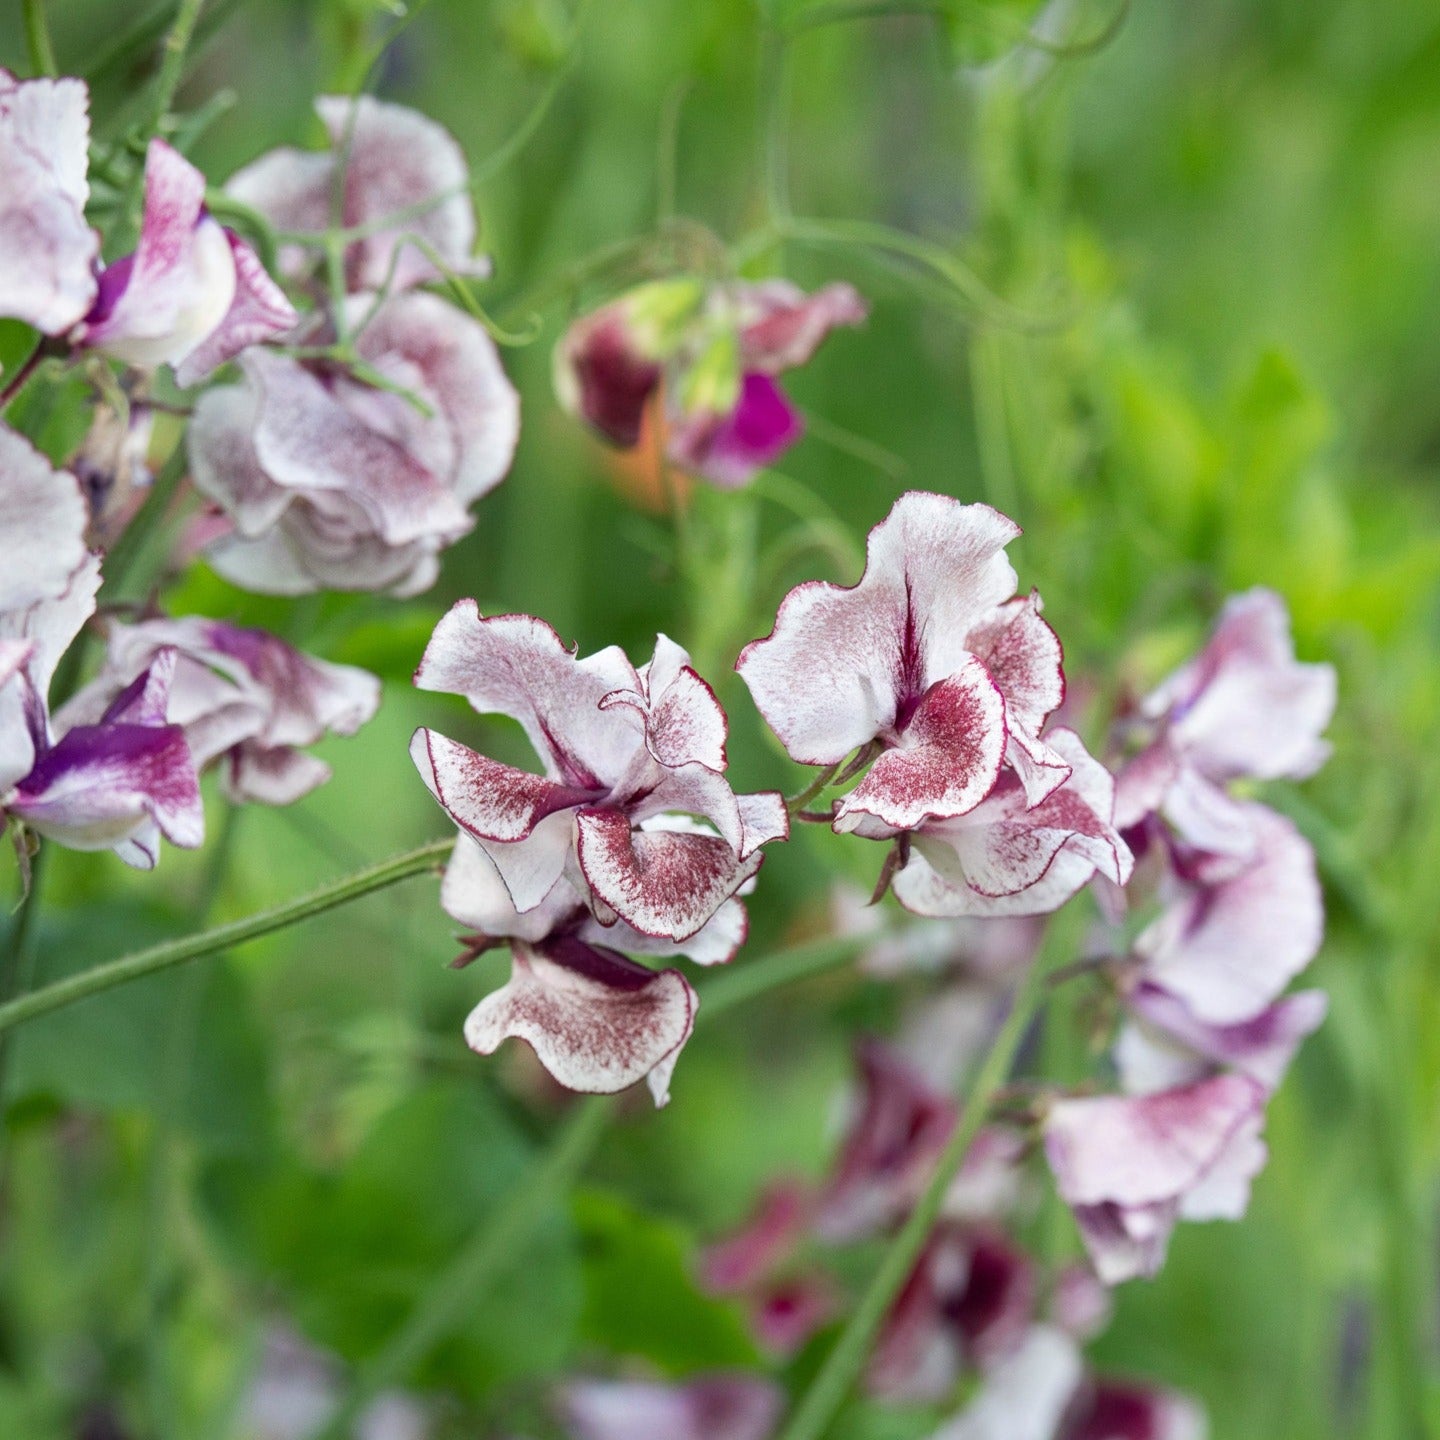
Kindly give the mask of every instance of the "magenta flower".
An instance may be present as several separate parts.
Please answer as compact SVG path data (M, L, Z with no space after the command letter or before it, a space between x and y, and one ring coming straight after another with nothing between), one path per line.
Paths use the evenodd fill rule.
M266 272L252 249L205 211L205 176L169 145L158 139L151 142L145 163L145 209L138 250L101 270L96 301L74 333L74 341L136 366L173 365L180 385L191 386L248 347L292 329L298 317L287 298Z
M370 97L319 96L315 106L329 136L331 149L317 152L284 147L269 152L233 175L225 188L232 196L259 211L277 229L318 237L334 223L343 228L365 227L368 233L346 245L344 260L347 288L352 292L406 289L454 273L476 275L488 274L488 262L472 255L477 229L465 156L451 135L440 124L409 108ZM290 245L281 250L281 265L288 276L298 277L305 265L305 249ZM336 166L344 167L337 213L331 214L336 202Z
M0 68L0 172L5 178L0 197L0 315L19 319L52 336L63 335L85 316L97 296L93 269L99 253L99 236L86 222L89 125L87 88L77 78L21 80Z
M682 1384L629 1381L572 1381L565 1387L559 1400L562 1419L574 1440L769 1440L780 1419L784 1397L778 1388L766 1380L740 1373L722 1373L696 1377Z
M967 1367L989 1368L1022 1343L1035 1302L1035 1274L1029 1258L996 1233L945 1223L936 1228L885 1320L866 1376L871 1391L889 1400L910 1402L935 1401L949 1394Z
M1150 814L1161 813L1191 846L1216 853L1244 855L1252 835L1236 803L1222 788L1234 779L1300 779L1315 773L1329 753L1321 736L1334 711L1337 680L1332 666L1296 662L1285 603L1276 593L1258 588L1229 599L1211 637L1199 656L1176 672L1142 703L1138 720L1146 744L1120 773L1116 815L1123 829L1137 824Z
M519 401L485 329L450 305L426 293L410 293L380 304L357 339L359 356L407 393L395 393L360 382L339 369L253 350L244 358L245 385L215 388L201 397L188 435L195 486L224 510L234 529L207 552L212 568L235 584L264 593L301 594L321 589L380 590L399 595L417 594L435 583L440 552L474 527L468 508L504 478L518 437ZM353 299L357 321L374 310L374 296Z
M1109 1284L1159 1271L1173 1226L1180 1219L1238 1218L1247 1206L1250 1180L1264 1164L1266 1152L1260 1137L1266 1091L1244 1074L1226 1073L1153 1094L1065 1099L1053 1102L1045 1123L1045 1149L1061 1195L1073 1209L1083 1241L1100 1278Z
M868 308L849 285L829 285L809 297L785 280L713 286L688 277L645 284L575 322L556 348L556 388L563 405L620 448L631 449L639 442L645 408L663 390L667 409L668 457L672 463L723 488L740 488L792 446L804 432L801 419L775 380L777 374L805 363L832 328L862 323Z
M93 719L165 649L177 657L166 719L182 726L198 769L219 763L225 792L233 800L279 805L293 803L330 778L330 766L302 751L328 734L351 735L372 718L380 702L379 680L361 669L330 664L302 654L271 634L198 617L109 626L107 659L103 671L60 712L60 719L73 724Z

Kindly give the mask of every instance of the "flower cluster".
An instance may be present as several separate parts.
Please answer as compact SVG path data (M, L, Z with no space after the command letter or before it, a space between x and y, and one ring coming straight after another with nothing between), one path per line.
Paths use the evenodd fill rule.
M521 723L544 768L540 775L506 766L427 728L416 731L410 751L425 783L461 831L441 895L447 912L475 931L474 951L508 940L512 954L512 980L477 1006L465 1026L470 1045L489 1054L509 1035L524 1037L556 1080L574 1089L609 1093L647 1077L658 1104L667 1099L669 1076L694 1023L695 995L679 970L652 971L627 956L688 957L701 965L728 962L744 939L747 919L738 895L761 867L761 846L788 835L786 806L776 792L736 796L725 778L727 723L724 711L681 647L661 635L652 660L637 670L616 647L579 659L544 622L526 615L481 616L473 601L461 601L438 625L415 677L420 688L462 694L480 714L503 714Z
M1097 1269L1110 1283L1159 1269L1176 1219L1235 1218L1246 1208L1250 1181L1264 1163L1263 1110L1302 1040L1325 1018L1326 996L1316 991L1282 994L1318 951L1323 933L1323 903L1311 848L1288 819L1229 788L1240 782L1309 776L1328 753L1321 737L1335 704L1335 676L1331 667L1296 662L1284 603L1272 592L1256 590L1230 600L1204 650L1150 695L1122 729L1139 746L1119 775L1119 820L1134 847L1145 856L1161 909L1134 941L1131 959L1119 971L1128 1018L1114 1049L1123 1093L1056 1101L1046 1124L1046 1152Z
M711 285L690 276L648 282L577 321L561 340L555 355L556 389L562 404L615 446L630 450L639 444L647 409L658 395L663 398L668 461L724 489L739 489L786 451L803 435L803 421L776 381L778 374L806 363L832 328L861 324L868 309L851 286L836 283L808 296L785 280Z
M987 506L911 491L870 534L864 575L852 589L818 581L800 585L781 604L774 631L746 648L736 664L762 714L794 760L860 783L833 804L829 820L836 831L891 842L894 894L907 909L928 916L1035 915L1055 910L1098 873L1122 886L1130 877L1132 855L1113 825L1114 781L1070 730L1044 728L1065 697L1061 647L1035 596L1015 597L1016 575L1004 553L1019 527Z

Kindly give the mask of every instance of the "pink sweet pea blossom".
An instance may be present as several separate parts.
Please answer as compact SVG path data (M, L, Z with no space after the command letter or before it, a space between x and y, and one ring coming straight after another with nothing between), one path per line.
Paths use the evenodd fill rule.
M1247 855L1251 835L1235 801L1223 789L1237 779L1302 779L1316 772L1329 753L1321 736L1333 713L1336 696L1336 674L1330 665L1296 662L1284 600L1272 591L1256 589L1229 599L1205 648L1142 702L1136 722L1145 745L1120 773L1117 806L1118 822L1124 829L1138 824L1153 812L1162 814L1191 846L1215 853Z
M294 802L330 778L330 766L301 750L329 734L352 735L375 714L380 698L380 682L363 670L312 659L269 633L197 617L109 625L106 663L101 673L60 712L59 720L72 724L93 719L165 649L173 650L177 661L167 709L167 721L182 726L198 769L219 763L225 792L233 800L280 805Z
M87 88L74 78L21 80L0 68L0 173L5 178L0 194L0 315L19 319L54 337L65 334L88 312L97 295L94 268L99 252L99 236L86 222L89 125Z
M519 401L482 326L435 296L416 291L377 305L373 296L352 299L356 321L369 317L355 344L360 357L406 394L366 385L338 368L252 350L244 357L245 384L215 388L201 397L188 435L195 487L223 508L234 528L206 553L212 568L238 585L264 593L301 594L321 589L376 590L407 596L430 588L438 574L440 552L474 527L469 508L504 478L518 437Z
M347 288L353 292L406 289L451 273L484 275L489 263L472 255L477 229L465 156L451 135L438 123L407 107L362 96L319 96L315 106L330 138L330 150L316 152L284 147L271 151L236 173L224 187L232 196L262 213L277 229L318 236L333 224L346 229L365 227L369 232L346 245L344 264ZM296 245L281 250L281 264L288 276L299 276L305 264L305 251ZM344 169L336 209L337 166Z
M560 342L555 357L556 388L563 405L612 443L627 450L638 444L645 407L664 389L667 407L668 457L672 463L723 488L741 488L800 439L804 425L774 377L807 361L832 328L862 323L868 308L849 285L829 285L809 297L785 280L706 286L688 277L645 284L575 322Z
M768 1440L781 1420L783 1393L767 1380L741 1373L720 1373L693 1378L682 1384L631 1381L573 1381L565 1387L559 1402L562 1418L573 1440Z
M1108 1284L1158 1272L1177 1219L1238 1218L1247 1206L1250 1180L1264 1164L1266 1152L1260 1137L1266 1093L1261 1085L1241 1074L1227 1073L1152 1094L1064 1099L1052 1103L1045 1124L1045 1149L1061 1195L1073 1209L1083 1241L1100 1278Z
M144 217L138 250L101 270L96 301L73 334L74 341L136 366L173 365L180 385L192 385L248 347L292 329L299 317L252 249L205 211L205 177L167 143L153 139L146 155Z

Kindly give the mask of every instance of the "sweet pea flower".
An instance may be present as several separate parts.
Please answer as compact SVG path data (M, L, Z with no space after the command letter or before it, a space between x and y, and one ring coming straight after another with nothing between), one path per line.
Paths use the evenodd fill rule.
M639 1381L572 1381L562 1391L559 1404L562 1420L574 1440L769 1440L782 1417L783 1395L777 1386L763 1379L737 1372L703 1375L678 1385Z
M794 760L811 766L838 766L855 751L878 752L859 785L834 805L834 829L883 839L968 814L998 787L1004 766L1016 777L1025 804L1036 806L1066 781L1074 763L1039 732L1064 695L1059 642L1039 614L1039 598L1014 599L1016 577L1004 550L1020 529L991 507L909 491L868 537L865 572L853 588L815 581L800 585L784 599L771 636L748 644L736 664L762 714Z
M205 176L162 139L151 140L145 163L145 200L141 235L137 250L101 270L95 302L73 333L73 341L140 368L173 365L179 385L192 386L247 348L291 329L299 318L287 298L266 272L254 250L205 211Z
M197 847L204 832L195 766L182 730L164 719L175 655L165 650L86 725L51 723L47 698L56 667L94 610L100 579L99 559L85 551L83 537L88 515L78 480L67 472L57 471L21 437L0 426L0 481L9 502L0 511L0 552L28 557L24 566L12 565L0 581L0 827L10 818L68 847L82 850L114 848L128 864L150 869L157 860L161 834L180 846Z
M914 913L933 916L1031 916L1056 910L1098 874L1119 887L1129 881L1134 857L1112 823L1114 784L1109 772L1089 755L1074 732L1059 729L1046 735L1046 748L1068 766L1069 772L1059 787L1029 806L1023 782L1014 772L1003 774L988 796L971 810L953 818L923 821L912 833L912 851L893 883L897 900ZM859 833L877 834L877 827L868 826Z
M1144 747L1120 772L1117 805L1118 824L1128 829L1152 814L1161 813L1191 846L1215 853L1247 856L1251 835L1237 804L1223 789L1232 780L1303 779L1316 772L1330 751L1321 737L1334 712L1337 680L1332 666L1296 662L1285 601L1272 591L1257 588L1229 599L1204 650L1142 701L1136 723L1145 737Z
M762 845L789 833L783 800L774 792L736 797L725 778L727 722L719 703L680 647L661 635L652 661L637 671L616 646L580 660L544 622L523 614L481 618L474 601L460 601L439 623L415 676L418 687L465 695L478 712L505 714L520 722L545 767L541 776L501 764L426 728L416 731L410 752L427 785L458 826L477 841L498 871L515 906L522 914L538 906L567 872L603 925L622 919L641 934L667 941L688 941L759 870ZM695 817L714 829L647 827L644 823L675 815Z
M866 1375L870 1391L889 1400L913 1402L942 1400L969 1366L986 1369L1014 1350L1024 1337L1034 1307L1035 1279L1032 1262L999 1234L946 1222L936 1228L884 1322Z
M667 411L667 456L672 463L725 489L741 488L800 439L804 423L774 378L784 371L805 364L832 328L861 324L868 307L850 286L834 283L809 296L785 280L707 286L695 278L683 277L644 284L575 322L561 340L555 355L555 383L562 405L619 448L633 449L639 442L645 409L664 388Z
M1205 1440L1205 1416L1190 1399L1154 1386L1089 1378L1074 1340L1054 1325L1034 1325L1019 1346L987 1375L983 1386L961 1414L934 1434L930 1440Z
M1157 1093L1061 1099L1052 1103L1045 1121L1045 1150L1060 1193L1073 1210L1084 1244L1099 1277L1107 1284L1156 1273L1163 1262L1171 1232L1178 1219L1239 1218L1248 1203L1249 1182L1263 1165L1267 1151L1260 1139L1266 1090L1245 1074L1225 1073Z
M293 803L330 778L330 766L302 750L328 734L351 735L375 715L380 700L379 680L361 669L324 662L305 655L269 633L197 617L109 625L107 658L101 673L60 712L60 719L72 724L93 719L163 651L172 650L176 657L167 713L168 722L182 726L197 768L220 765L223 788L231 800L280 805Z
M454 273L484 276L489 262L472 254L477 232L466 158L455 140L440 124L410 108L364 96L319 96L314 105L329 136L330 149L317 152L283 146L262 156L232 176L224 188L233 197L260 212L276 229L318 237L334 223L344 229L366 228L366 234L348 242L344 254L345 281L350 292L405 289ZM305 268L305 247L282 246L280 263L287 276L297 277ZM337 166L344 170L336 213Z
M1200 1023L1223 1026L1238 1024L1256 1017L1317 954L1323 936L1324 910L1313 850L1289 820L1255 802L1237 802L1233 810L1248 860L1201 854L1181 858L1167 905L1135 941L1141 977L1180 999Z
M483 327L433 295L415 291L379 303L373 295L352 298L359 356L403 393L376 388L335 367L252 350L243 358L244 384L213 389L201 396L188 433L193 477L197 489L220 506L234 527L206 552L212 568L239 586L264 593L295 595L323 589L372 590L410 596L431 587L439 573L439 553L474 527L469 508L504 478L518 437L519 400Z
M21 80L0 68L0 173L6 178L0 197L0 315L19 319L52 336L64 335L87 314L98 293L93 269L100 251L99 235L86 223L84 212L88 197L88 92L83 82L74 78Z

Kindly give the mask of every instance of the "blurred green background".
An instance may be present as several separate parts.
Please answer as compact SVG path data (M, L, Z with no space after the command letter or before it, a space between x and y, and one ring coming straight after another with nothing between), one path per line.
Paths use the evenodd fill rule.
M1329 895L1329 940L1314 972L1333 1008L1270 1110L1271 1159L1243 1224L1182 1227L1160 1280L1125 1288L1098 1360L1194 1392L1210 1410L1215 1440L1403 1439L1440 1431L1435 1234L1440 1195L1440 746L1440 9L1430 0L1054 1L968 0L801 27L788 48L786 95L754 0L607 0L587 8L573 49L565 0L431 0L376 67L376 90L444 121L478 164L555 94L525 147L479 189L491 313L537 338L505 352L525 409L518 461L429 595L407 602L332 597L318 605L256 601L197 571L171 590L172 607L262 623L388 680L382 714L357 738L325 748L336 778L298 808L238 816L212 916L240 915L445 830L404 753L417 722L522 760L515 736L407 683L432 624L455 596L542 615L586 651L616 641L641 660L659 627L692 646L731 710L736 788L796 783L727 667L800 577L854 578L856 545L904 487L992 501L1026 526L1012 553L1024 585L1038 585L1098 724L1117 690L1153 679L1195 646L1227 591L1266 583L1290 600L1301 658L1334 660L1342 676L1333 761L1304 791L1272 794L1316 842ZM0 1436L71 1437L87 1407L110 1407L133 1436L226 1437L266 1320L282 1315L351 1361L372 1354L522 1171L557 1103L517 1055L481 1062L463 1048L460 1019L501 972L497 961L450 973L451 927L423 879L193 970L101 997L20 1033L9 1061L0 1298ZM740 1218L767 1176L825 1164L854 1034L895 1024L898 990L843 978L794 989L698 1034L682 1058L668 1111L628 1110L573 1203L555 1205L530 1252L410 1378L444 1400L439 1435L546 1434L545 1382L630 1355L673 1375L755 1359L736 1311L699 1298L689 1278L694 1244ZM742 499L696 494L701 550L680 574L666 522L623 497L614 461L559 412L549 385L549 347L570 312L608 293L564 278L602 247L651 232L669 207L733 244L765 221L767 165L786 172L795 215L889 225L942 246L976 278L972 296L833 227L818 242L752 245L751 272L853 281L874 303L867 328L835 337L789 387L813 423L784 472ZM355 84L393 16L374 0L218 0L181 106L233 93L194 154L215 182L274 143L319 143L313 93ZM213 845L135 877L108 856L52 855L39 948L42 979L184 930L208 885ZM873 858L809 835L772 855L755 901L750 957L823 923L836 866L868 885ZM116 39L174 7L66 0L49 5L62 69L96 75L94 114L102 132L148 72L107 58ZM929 1416L855 1406L836 1432L854 1440L927 1435ZM0 61L25 72L18 15L6 12ZM779 22L837 8L776 0Z

